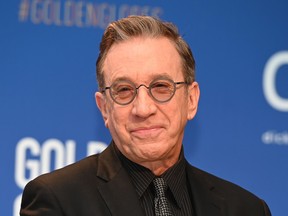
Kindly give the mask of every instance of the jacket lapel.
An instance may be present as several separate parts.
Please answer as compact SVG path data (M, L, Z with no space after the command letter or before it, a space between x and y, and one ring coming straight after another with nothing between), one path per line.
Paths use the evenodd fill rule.
M129 216L130 215L145 216L141 208L136 192L128 175L124 168L122 166L121 162L118 158L111 144L99 157L97 176L105 181L100 181L98 190L102 196L108 207L110 211L113 216L121 215L121 216L125 215Z
M187 173L190 184L193 206L196 216L211 216L209 215L218 216L225 216L225 208L226 210L225 204L225 200L221 195L217 194L213 185L212 185L204 172L188 164L188 171Z
M121 215L130 216L145 216L142 210L134 187L127 173L123 167L113 148L112 144L110 144L105 151L100 154L98 163L97 176L103 181L99 181L99 187L98 189L102 197L113 216ZM215 191L216 190L209 180L208 174L194 167L187 163L188 168L187 172L188 180L190 184L193 207L197 216L226 216L225 211L225 199Z

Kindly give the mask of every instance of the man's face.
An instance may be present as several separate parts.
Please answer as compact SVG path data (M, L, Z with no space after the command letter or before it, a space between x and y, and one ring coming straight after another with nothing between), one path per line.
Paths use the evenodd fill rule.
M178 160L179 154L181 148L184 130L187 120L192 119L196 113L199 95L199 89L196 82L187 86L186 84L178 85L175 94L169 102L161 103L154 101L145 87L140 87L134 100L129 105L120 105L114 102L109 94L109 89L104 94L96 92L96 102L103 116L106 125L109 129L113 139L118 148L126 157L135 162L147 166L147 163L161 162L173 163ZM109 51L104 62L103 68L105 80L105 86L111 86L116 80L121 79L132 81L137 87L141 84L148 86L155 78L162 77L166 77L176 82L184 81L182 70L180 57L172 43L166 38L154 38L138 37L113 45Z

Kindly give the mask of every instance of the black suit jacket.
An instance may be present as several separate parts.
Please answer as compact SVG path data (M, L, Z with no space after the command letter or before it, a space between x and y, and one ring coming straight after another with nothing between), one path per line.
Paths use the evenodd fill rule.
M22 199L20 215L25 216L111 216L144 216L134 188L128 175L113 149L111 145L104 151L100 154L88 157L74 164L48 174L43 175L28 183L24 190ZM271 215L267 206L263 201L247 191L237 186L198 169L192 166L187 163L187 170L189 185L191 189L192 204L197 216L267 216Z

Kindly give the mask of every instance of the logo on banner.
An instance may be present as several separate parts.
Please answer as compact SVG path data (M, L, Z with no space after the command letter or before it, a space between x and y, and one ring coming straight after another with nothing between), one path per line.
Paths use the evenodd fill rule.
M276 77L278 72L281 66L288 65L288 51L282 51L274 54L267 62L264 69L263 80L263 87L264 95L268 103L275 109L279 111L286 112L288 112L288 98L281 97L278 93L277 91L276 84ZM287 81L287 85L288 87L288 83Z
M286 98L282 96L278 93L277 88L276 77L279 72L280 68L284 66L288 66L288 51L280 51L271 56L268 60L264 68L263 79L263 90L265 98L269 105L276 110L280 112L288 112L288 97ZM271 144L282 145L288 146L288 131L268 130L263 133L261 139L264 144ZM286 80L286 87L288 91L288 83Z
M42 143L41 143L32 137L25 137L18 141L17 146L16 144L15 179L16 184L19 188L23 189L28 182L33 179L42 174L47 173L53 170L58 169L75 162L76 154L76 142L73 140L68 140L64 142L54 138L48 139ZM86 156L102 152L108 145L104 143L99 141L91 141L87 143L87 149ZM21 200L21 194L16 197L14 204L14 215L19 215L19 211Z
M120 18L126 17L130 15L150 15L156 17L160 17L163 13L163 9L160 7L147 6L133 5L124 4L119 6L115 4L103 3L96 3L88 1L78 0L67 0L63 1L57 0L21 0L19 7L18 17L20 22L30 22L36 25L40 24L49 25L63 26L70 27L98 27L104 29L110 22Z

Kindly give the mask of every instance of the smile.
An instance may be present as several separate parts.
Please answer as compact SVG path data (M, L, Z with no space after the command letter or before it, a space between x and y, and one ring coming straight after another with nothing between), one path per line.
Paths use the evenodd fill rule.
M131 130L131 134L136 137L139 138L143 139L146 138L153 138L159 136L162 131L163 131L163 127L157 126L155 127L142 127Z

